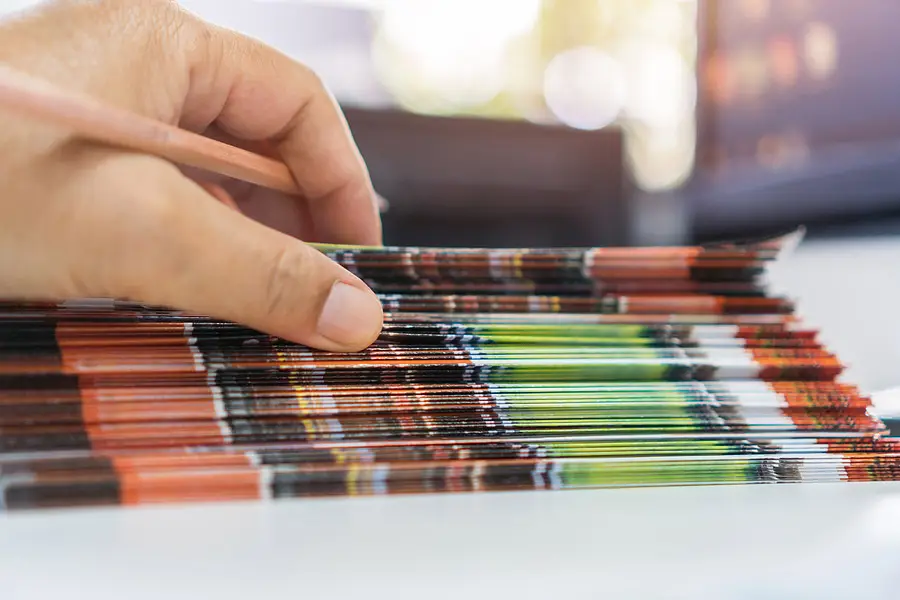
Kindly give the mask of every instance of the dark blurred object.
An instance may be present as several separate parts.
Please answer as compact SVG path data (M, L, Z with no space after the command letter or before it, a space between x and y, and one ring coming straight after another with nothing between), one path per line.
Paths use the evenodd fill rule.
M473 118L429 117L391 110L366 110L346 107L345 114L379 193L387 198L390 208L383 218L386 243L399 245L452 246L581 246L623 244L633 241L629 202L631 194L624 175L623 135L617 128L586 132L563 127L537 125L521 121L501 121Z
M704 0L700 4L698 74L699 80L697 170L686 195L689 199L695 236L702 239L771 231L798 224L825 225L853 218L878 216L900 210L900 72L890 65L900 47L900 39L894 31L900 19L900 3L895 0L871 0L851 3L844 0Z

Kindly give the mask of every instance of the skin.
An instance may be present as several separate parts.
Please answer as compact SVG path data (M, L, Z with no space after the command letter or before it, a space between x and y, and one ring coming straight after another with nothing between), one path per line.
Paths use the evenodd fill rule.
M0 24L0 62L132 111L282 159L290 167L303 195L291 198L237 182L224 182L183 171L163 159L104 147L73 138L65 130L0 112L0 297L47 300L93 297L124 298L229 320L324 350L356 351L370 344L379 333L383 316L377 298L360 280L299 240L375 245L382 243L380 221L371 181L336 103L312 71L263 44L204 22L167 0L71 0L54 2Z

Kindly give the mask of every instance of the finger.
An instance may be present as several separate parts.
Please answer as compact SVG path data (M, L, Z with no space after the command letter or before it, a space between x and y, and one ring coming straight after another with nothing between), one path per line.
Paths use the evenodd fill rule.
M274 145L270 139L252 139L240 138L222 129L218 124L214 122L202 132L203 135L210 138L228 145L240 147L251 152L273 159L280 159L281 155L276 145Z
M212 182L196 181L199 186L216 199L237 212L241 212L240 208L236 202L226 190L220 185Z
M304 241L309 242L325 241L316 236L307 204L304 199L290 197L282 193L218 175L207 173L201 170L181 166L179 168L184 175L196 182L214 197L249 217L263 224Z
M369 345L381 331L382 309L377 297L356 277L301 241L266 227L224 206L170 165L144 157L130 160L127 171L116 171L115 179L128 182L129 187L106 206L100 218L108 220L90 228L106 232L81 241L81 264L72 265L88 283L92 295L98 289L104 296L125 297L156 305L169 306L240 323L306 345L332 351L357 351ZM105 178L106 193L120 189ZM130 185L144 178L149 185Z
M271 140L292 172L309 208L317 233L330 242L377 245L381 243L381 228L376 198L368 173L337 103L312 71L271 48L233 32L198 24L197 45L202 46L191 67L192 83L182 110L182 125L204 131L213 122L226 134L250 141Z
M243 213L247 216L277 230L307 242L316 242L315 229L306 203L303 199L291 198L273 191L259 188L251 188L249 192L236 198Z
M317 236L308 201L302 197L292 197L282 193L260 187L244 182L230 180L227 184L229 190L235 190L234 197L244 214L262 223L287 234L308 242L326 242L330 240ZM215 123L206 129L203 135L230 145L238 146L261 155L280 160L278 151L269 140L243 140L223 131ZM381 208L381 197L376 195Z

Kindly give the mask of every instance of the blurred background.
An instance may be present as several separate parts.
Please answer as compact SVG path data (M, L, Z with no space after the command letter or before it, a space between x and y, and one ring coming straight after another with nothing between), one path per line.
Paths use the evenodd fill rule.
M780 233L805 224L808 240L772 272L774 287L796 298L806 324L823 328L822 340L850 366L845 378L870 394L896 388L875 398L876 411L900 434L900 133L900 67L892 63L900 48L900 0L181 0L181 4L205 18L262 40L316 69L340 101L378 189L391 203L383 219L387 244L457 246L556 246L677 244ZM303 503L191 512L148 513L90 513L76 521L6 521L10 564L33 578L64 582L68 594L82 587L98 598L116 588L149 598L156 582L196 597L252 591L275 598L285 590L339 582L349 567L375 594L396 565L406 566L402 585L420 584L434 596L434 579L508 591L510 580L562 590L599 578L605 590L631 581L659 583L668 598L685 578L700 572L691 597L725 596L725 584L769 584L763 565L809 594L810 575L851 560L853 583L865 579L868 593L896 598L896 541L898 502L892 496L844 496L828 502L826 490L775 486L773 492L723 486L694 494L686 490L609 500L573 495L440 497L403 504ZM837 569L814 582L836 595L845 591ZM0 16L39 3L35 0L0 0ZM446 578L447 565L468 577Z
M815 234L854 221L881 229L900 209L900 70L888 62L900 45L892 30L900 19L900 2L889 0L771 0L182 0L182 5L206 18L263 40L316 69L341 102L380 193L391 201L384 222L389 244L520 246L611 244L665 244L779 232L805 223ZM31 0L0 0L5 13L37 3Z

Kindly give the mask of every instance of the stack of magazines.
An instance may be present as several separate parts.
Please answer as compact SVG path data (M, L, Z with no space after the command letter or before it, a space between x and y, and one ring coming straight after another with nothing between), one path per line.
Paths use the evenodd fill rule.
M0 509L409 493L647 486L892 480L900 476L900 449L855 386L840 379L842 363L795 314L791 300L768 292L765 270L791 239L782 239L692 247L560 249L439 249L318 246L320 250L365 280L381 297L387 314L381 337L364 353L338 354L318 351L213 318L115 300L88 300L55 304L0 302Z

